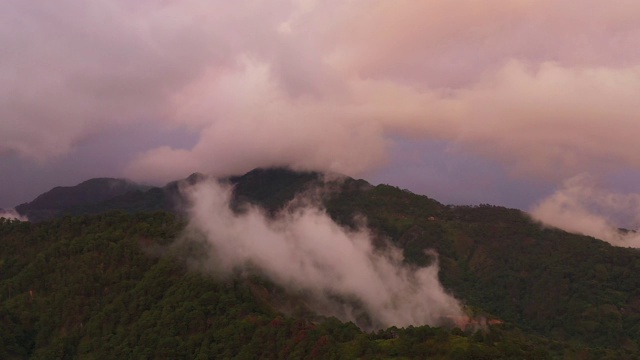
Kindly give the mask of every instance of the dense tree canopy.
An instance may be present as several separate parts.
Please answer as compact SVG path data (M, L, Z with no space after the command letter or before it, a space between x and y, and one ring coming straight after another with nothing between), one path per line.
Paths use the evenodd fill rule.
M446 206L428 198L386 185L372 186L363 181L345 179L327 184L314 174L256 172L228 180L237 184L237 202L251 201L275 213L297 194L312 186L322 185L321 199L335 222L348 227L360 226L362 214L379 239L379 247L390 242L402 248L407 261L423 267L436 259L429 249L437 252L441 282L461 301L477 323L490 320L485 327L439 328L424 326L385 329L369 333L336 319L321 317L300 306L300 311L282 313L283 304L295 303L295 298L260 275L219 277L189 270L185 249L172 245L187 223L181 216L169 212L112 211L93 215L69 215L38 223L0 219L0 358L137 358L340 358L531 359L559 358L574 359L635 359L640 355L640 251L615 247L598 240L541 227L520 211L487 205L470 207Z

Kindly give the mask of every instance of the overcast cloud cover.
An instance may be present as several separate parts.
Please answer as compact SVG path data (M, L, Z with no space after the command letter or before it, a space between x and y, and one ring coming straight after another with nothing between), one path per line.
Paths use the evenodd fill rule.
M19 158L36 166L70 155L80 145L111 129L144 123L156 128L195 133L195 141L184 148L166 143L122 159L121 173L136 180L163 182L183 177L196 170L218 176L244 172L258 166L279 165L360 175L388 166L394 141L439 141L456 153L470 153L504 167L507 176L557 184L581 173L604 176L622 171L640 171L640 153L636 142L640 129L640 2L633 0L513 0L397 1L227 0L137 1L113 0L44 2L32 0L4 0L0 4L0 157ZM121 146L115 138L113 148Z

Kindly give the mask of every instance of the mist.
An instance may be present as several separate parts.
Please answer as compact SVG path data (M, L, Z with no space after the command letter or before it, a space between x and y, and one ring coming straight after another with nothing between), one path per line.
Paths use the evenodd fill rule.
M610 191L601 186L593 177L583 174L569 179L564 182L562 187L553 194L540 202L529 213L537 220L544 224L562 229L566 231L591 236L608 242L616 246L640 248L640 234L635 231L640 223L640 194L631 193L627 194ZM631 231L624 231L619 228L626 228Z
M13 209L6 210L4 209L0 209L0 218L3 218L11 220L28 221L27 217L19 214L18 212Z
M463 316L461 306L455 298L448 294L439 282L437 259L431 266L419 268L404 263L401 250L391 246L379 250L372 245L372 233L364 226L352 231L339 226L319 207L310 205L300 206L304 201L299 198L294 200L297 205L270 218L259 208L248 205L237 214L229 208L233 189L212 180L192 186L187 191L193 204L189 212L190 219L185 238L204 237L207 247L206 259L200 267L219 274L258 273L292 293L304 295L312 309L320 315L335 316L343 321L352 321L364 329L376 329L394 326L451 324L451 320Z

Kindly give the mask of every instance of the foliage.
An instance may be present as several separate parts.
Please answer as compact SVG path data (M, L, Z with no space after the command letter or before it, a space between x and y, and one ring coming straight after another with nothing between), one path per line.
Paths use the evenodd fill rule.
M531 333L578 346L616 351L617 358L631 357L640 347L640 253L637 249L615 247L603 241L541 226L521 211L488 205L474 206L445 206L425 197L384 185L365 191L339 193L327 203L328 210L337 220L346 223L355 216L364 215L368 220L368 225L403 249L406 260L424 266L435 259L424 251L432 249L436 251L441 268L440 276L442 283L469 307L479 309Z
M286 316L275 310L271 296L275 290L260 278L214 278L188 271L166 245L178 235L184 225L180 219L166 213L128 215L120 211L94 216L66 217L48 222L34 223L0 220L0 265L0 322L0 358L32 358L36 359L65 358L107 359L112 358L248 358L410 358L431 355L445 357L463 354L504 354L497 344L479 343L476 337L426 326L404 329L392 329L373 334L364 333L351 323L342 323L334 318L324 319Z
M237 187L235 205L240 210L244 201L265 207L270 214L285 209L285 204L299 194L321 187L317 192L334 221L348 227L368 226L377 237L377 247L391 243L402 248L407 262L422 266L439 261L441 282L478 318L494 320L482 331L424 327L392 328L365 334L353 324L298 311L286 316L277 309L294 302L289 294L259 276L219 278L189 271L178 249L170 245L186 225L180 215L152 211L168 209L171 197L179 196L179 183L173 183L164 188L142 189L120 194L99 203L76 204L70 215L35 223L0 219L0 358L323 358L548 359L636 359L640 351L640 250L614 247L599 240L542 227L521 211L493 206L446 206L434 200L387 185L372 186L364 181L346 178L324 182L317 173L296 173L281 169L252 171L244 176L226 179ZM188 181L197 183L202 177L193 175ZM108 209L125 210L90 215Z

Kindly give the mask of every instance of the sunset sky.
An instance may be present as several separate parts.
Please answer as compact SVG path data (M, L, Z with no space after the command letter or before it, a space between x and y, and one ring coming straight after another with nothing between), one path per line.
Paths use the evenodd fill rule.
M10 208L58 185L73 185L92 177L122 177L159 185L197 171L220 176L242 173L260 166L290 166L296 169L331 171L406 188L446 203L465 204L491 203L528 210L544 201L579 203L589 209L639 221L640 201L640 2L636 0L393 0L262 0L144 0L49 1L5 0L0 3L0 208Z

